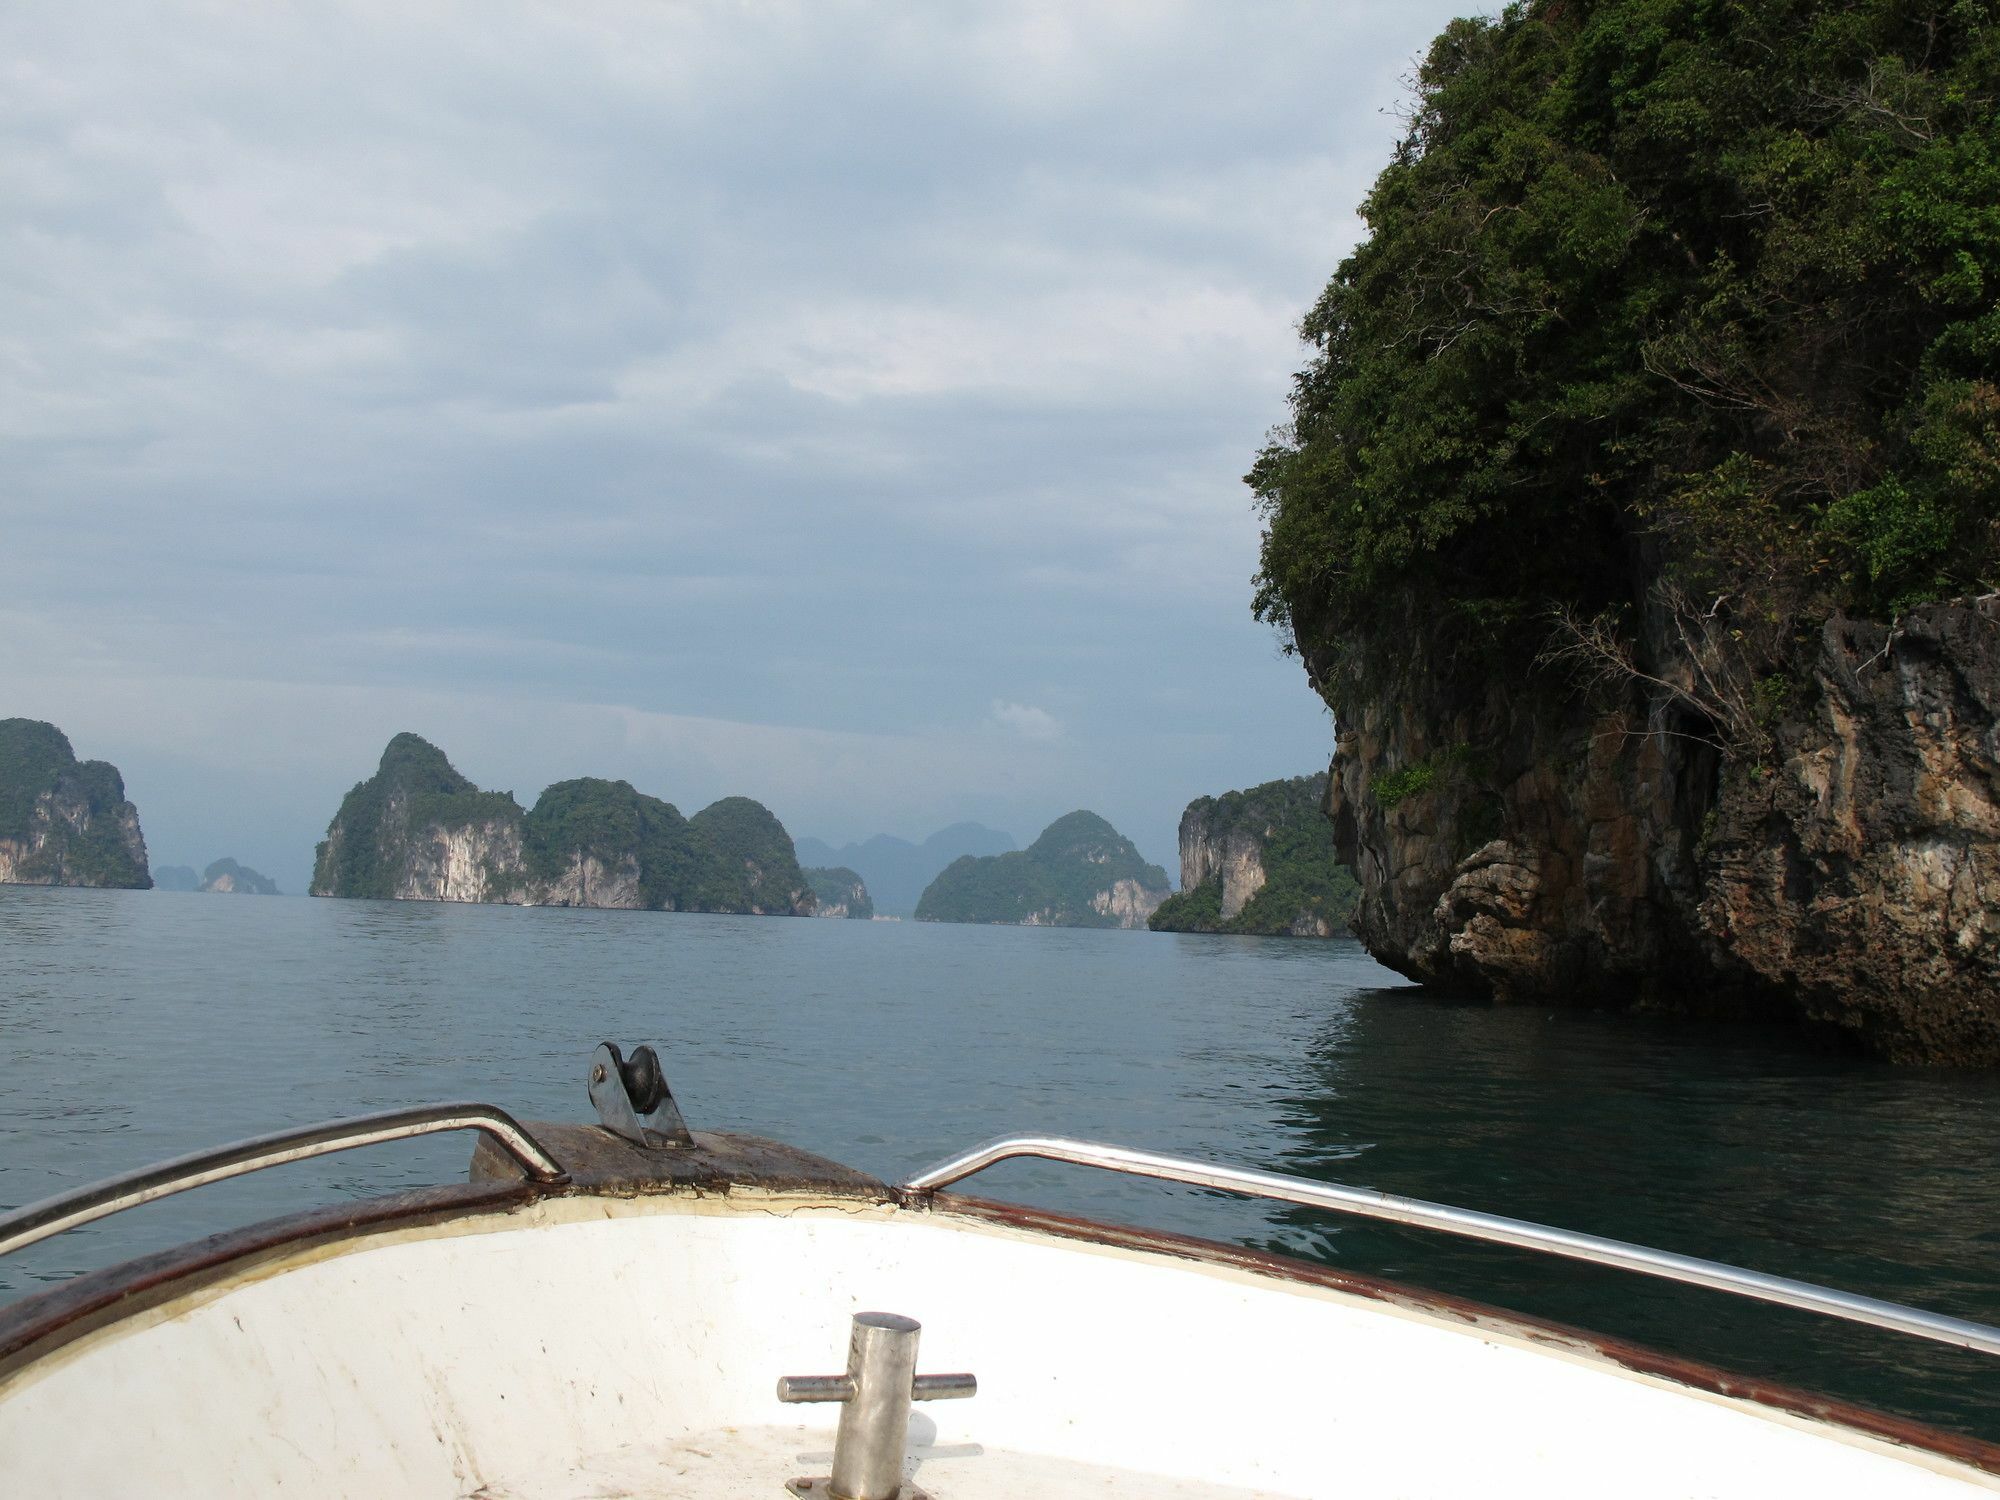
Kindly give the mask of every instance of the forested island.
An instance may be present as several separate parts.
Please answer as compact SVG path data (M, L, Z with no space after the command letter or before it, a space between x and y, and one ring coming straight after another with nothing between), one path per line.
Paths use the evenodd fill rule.
M105 761L78 761L67 737L54 724L23 718L0 719L0 883L147 889L152 885L138 811L126 797L123 779L116 767Z
M318 848L311 894L325 896L811 916L816 904L785 828L764 806L748 798L726 797L688 818L664 800L638 792L627 782L585 777L553 784L525 811L510 792L485 792L454 768L441 750L415 734L400 733L389 742L375 774L348 792Z
M1429 985L1508 998L1787 1018L1897 1059L2000 1066L2000 303L2000 29L1987 8L1890 2L1687 7L1662 0L1540 1L1447 27L1420 68L1406 138L1362 207L1368 231L1302 324L1312 349L1283 428L1250 474L1266 523L1255 611L1288 639L1339 726L1329 805L1340 851L1362 882L1355 928L1377 959Z
M964 856L953 862L926 888L915 910L919 921L1086 927L1142 927L1171 889L1164 869L1146 862L1128 839L1095 813L1079 810L1056 820L1025 850L984 857Z
M875 907L865 882L857 872L849 867L807 867L803 873L814 894L816 902L815 915L826 918L869 920L875 915Z
M1148 920L1152 930L1324 938L1346 931L1359 889L1352 873L1339 863L1323 808L1329 777L1323 772L1195 800L1185 809L1179 828L1181 890L1165 900Z
M234 859L225 857L212 862L201 873L188 866L173 865L156 867L153 872L154 887L159 890L193 893L276 895L281 894L275 882L253 869L242 865Z
M209 893L267 895L281 894L274 881L255 870L240 864L234 859L226 857L212 862L203 872L198 890Z

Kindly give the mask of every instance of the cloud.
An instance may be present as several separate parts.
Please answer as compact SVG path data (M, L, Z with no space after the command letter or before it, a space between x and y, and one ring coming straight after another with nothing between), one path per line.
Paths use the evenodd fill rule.
M1057 718L1042 708L995 699L991 709L991 722L1021 738L1037 742L1050 742L1062 737L1063 727Z
M1353 210L1392 144L1400 77L1456 3L1377 6L1021 3L930 9L846 0L750 7L461 3L250 8L132 2L0 10L0 534L6 540L15 681L70 674L66 711L111 726L146 679L261 684L348 705L473 697L782 729L803 751L768 772L810 831L866 835L858 808L893 809L910 760L811 736L870 735L951 769L951 724L1064 745L1047 770L1070 783L1008 792L1024 820L1117 796L1167 831L1187 797L1317 763L1328 734L1310 690L1247 613L1258 526L1239 479L1283 405L1300 354L1293 328L1357 231ZM456 755L504 759L513 723L469 714ZM957 811L989 815L985 763L967 766ZM1033 682L1053 709L993 702L994 684ZM1177 762L1157 749L1196 729L1210 748Z

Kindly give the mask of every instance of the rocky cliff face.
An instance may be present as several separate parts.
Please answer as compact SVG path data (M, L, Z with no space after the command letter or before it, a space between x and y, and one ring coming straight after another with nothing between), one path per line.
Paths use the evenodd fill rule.
M404 830L394 871L390 899L480 903L526 904L530 898L529 880L523 867L521 826L519 820L492 816L448 825L436 815L412 817L407 796L392 796L384 807L389 826Z
M1245 827L1213 828L1209 817L1202 816L1192 804L1182 818L1180 829L1181 885L1188 890L1214 879L1220 887L1219 910L1224 920L1233 919L1268 880L1262 861L1263 839Z
M1108 889L1096 893L1091 899L1091 910L1121 928L1137 928L1145 926L1148 919L1168 895L1162 888L1149 888L1134 878L1119 878Z
M1381 961L1431 985L1510 998L1784 1016L1832 1030L1890 1058L2000 1066L2000 597L1926 605L1890 626L1835 617L1800 647L1756 747L1723 748L1671 690L1634 691L1623 705L1590 707L1577 695L1424 687L1422 670L1405 671L1397 693L1327 691L1341 726L1326 803L1342 856L1354 864L1364 888L1354 928Z
M122 776L106 761L78 762L66 737L53 724L25 719L0 719L0 883L147 889L152 885L137 809L126 799Z
M628 854L608 861L595 855L578 852L556 876L539 884L534 891L534 904L571 907L590 907L639 910L647 908L637 855Z

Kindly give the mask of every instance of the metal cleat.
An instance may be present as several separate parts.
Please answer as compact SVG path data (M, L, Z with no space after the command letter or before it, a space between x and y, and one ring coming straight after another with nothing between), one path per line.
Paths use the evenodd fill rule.
M914 1319L893 1313L863 1312L853 1316L846 1374L834 1376L782 1377L776 1390L780 1402L842 1402L831 1477L794 1479L786 1485L793 1495L818 1500L930 1500L923 1490L904 1483L903 1470L912 1400L963 1399L977 1394L977 1379L971 1374L916 1375L920 1324Z

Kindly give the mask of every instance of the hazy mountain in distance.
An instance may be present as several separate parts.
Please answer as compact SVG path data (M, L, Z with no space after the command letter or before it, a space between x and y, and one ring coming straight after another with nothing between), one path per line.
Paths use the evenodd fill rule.
M961 822L940 830L919 844L889 835L876 835L863 842L835 847L813 837L795 840L799 859L802 865L851 868L863 878L877 913L907 916L914 913L919 897L940 872L963 855L986 856L1015 851L1017 844L1011 835L974 822Z

